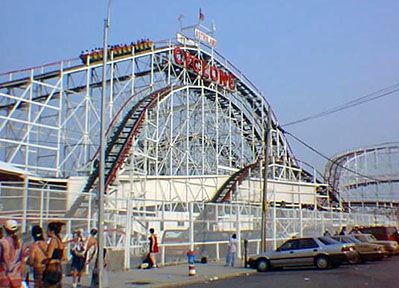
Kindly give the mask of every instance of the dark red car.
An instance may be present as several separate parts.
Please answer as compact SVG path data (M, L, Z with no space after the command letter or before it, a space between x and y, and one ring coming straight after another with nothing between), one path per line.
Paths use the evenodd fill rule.
M385 240L396 241L399 245L399 235L398 231L396 227L388 226L390 227L382 226L372 226L368 227L361 227L357 228L358 231L365 234L371 234L378 240Z

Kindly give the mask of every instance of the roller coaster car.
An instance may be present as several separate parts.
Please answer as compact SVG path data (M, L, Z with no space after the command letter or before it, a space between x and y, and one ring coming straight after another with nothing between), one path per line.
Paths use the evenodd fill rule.
M131 55L133 51L136 53L153 49L154 45L154 42L150 40L145 40L139 42L135 44L127 45L118 45L114 46L108 50L108 58L114 57L114 58L127 55ZM103 60L103 48L98 50L93 51L86 53L82 53L79 57L82 61L83 64L98 62Z

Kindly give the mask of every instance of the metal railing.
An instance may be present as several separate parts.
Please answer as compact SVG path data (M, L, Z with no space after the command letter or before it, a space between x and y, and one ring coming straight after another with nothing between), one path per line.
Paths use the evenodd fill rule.
M220 204L200 202L181 203L146 199L115 199L111 195L107 201L112 202L105 211L105 246L112 250L117 250L124 254L124 268L128 269L140 263L148 252L148 228L155 228L159 238L160 253L158 261L163 264L186 261L186 253L189 249L197 252L198 257L206 257L210 259L223 259L226 252L228 239L235 232L240 243L245 239L249 241L248 250L249 255L259 253L260 247L261 207L253 204L246 204L226 203ZM347 226L348 230L353 226L381 224L386 225L398 225L398 219L396 214L359 213L348 213L332 211L323 211L294 208L283 208L274 206L268 208L267 221L267 249L273 249L280 245L283 241L292 237L313 236L321 235L326 229L332 234L343 226ZM55 220L65 222L63 233L65 242L70 239L75 228L83 228L87 235L90 228L97 225L97 219L95 213L90 213L87 217L63 218L59 210L43 203L51 203L57 199L66 207L66 191L54 190L49 187L29 187L27 195L32 195L31 190L38 193L30 198L28 207L32 212L19 209L8 210L7 203L15 202L20 203L23 198L23 185L9 184L0 186L0 201L2 208L0 215L0 224L11 217L21 222L25 222L26 232L21 236L27 244L30 240L30 228L37 224L46 227L48 223ZM242 248L240 244L237 254L241 258ZM36 207L29 206L36 202ZM117 209L120 213L114 214Z

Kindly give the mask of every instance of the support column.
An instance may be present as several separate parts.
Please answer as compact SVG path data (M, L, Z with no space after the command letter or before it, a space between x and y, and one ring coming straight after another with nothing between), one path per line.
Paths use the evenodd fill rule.
M189 202L188 205L189 203L189 240L190 250L194 250L194 227L193 210L193 202Z
M236 232L238 244L237 247L237 257L241 259L241 223L240 211L240 207L237 203L236 208Z
M28 194L29 184L29 180L27 175L26 174L24 179L23 198L23 203L22 207L23 211L22 230L22 234L26 232L27 223L27 219L28 201Z
M125 235L125 242L124 261L124 269L129 271L130 267L130 253L131 233L131 229L132 209L132 204L131 197L128 197L127 202L127 211Z
M273 229L273 249L276 249L277 247L277 220L276 202L276 198L275 185L273 185L273 204L274 202L273 209Z

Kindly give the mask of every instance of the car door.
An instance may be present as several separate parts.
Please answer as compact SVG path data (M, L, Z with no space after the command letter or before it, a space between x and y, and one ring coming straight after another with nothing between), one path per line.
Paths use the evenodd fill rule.
M318 253L320 248L316 241L312 238L302 238L304 239L300 239L298 244L298 248L295 253L297 258L296 263L299 265L314 265L314 258Z
M298 248L298 243L299 243L298 239L293 239L287 241L275 251L273 253L271 258L271 262L272 266L278 267L291 266L295 266L296 258L296 251Z

